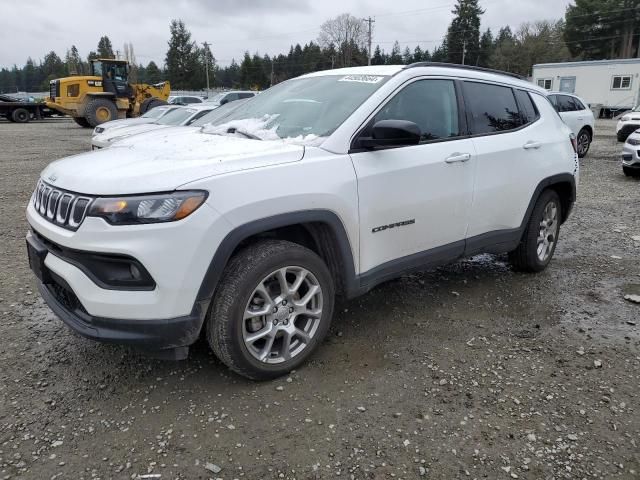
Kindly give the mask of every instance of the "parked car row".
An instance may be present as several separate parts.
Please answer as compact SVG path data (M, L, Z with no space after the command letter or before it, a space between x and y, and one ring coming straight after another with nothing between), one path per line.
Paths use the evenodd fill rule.
M172 105L182 105L182 106L199 103L210 102L220 105L241 99L250 98L256 95L257 91L244 91L235 90L229 91L221 92L210 98L203 96L183 95L185 96L169 96L167 102Z

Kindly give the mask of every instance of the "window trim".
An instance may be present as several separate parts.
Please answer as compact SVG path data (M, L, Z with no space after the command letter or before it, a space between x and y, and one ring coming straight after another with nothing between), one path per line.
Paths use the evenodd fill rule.
M469 138L469 132L465 108L464 97L462 87L462 82L461 78L442 76L421 76L408 79L396 88L368 115L366 119L356 130L351 139L349 147L348 154L412 147L459 140ZM424 140L415 145L395 146L380 147L374 149L364 148L357 145L358 140L366 129L372 127L372 122L377 114L399 93L410 85L418 81L426 81L430 80L445 80L453 82L458 114L458 124L460 136L429 140Z
M612 75L611 79L610 90L613 91L623 91L632 90L633 86L633 75L631 74L621 74L617 75ZM629 78L629 86L625 88L622 87L623 79L625 78ZM614 87L614 83L616 78L621 78L620 83L621 87L617 88Z
M553 89L553 77L542 77L536 79L536 85L541 88L548 91L552 91ZM551 82L549 88L546 88L544 85L540 86L540 81L544 82L548 81Z
M463 88L463 94L465 101L465 113L467 114L468 138L475 138L498 135L507 134L520 131L533 125L541 119L541 114L534 122L522 125L514 129L491 132L473 134L471 131L472 119L468 117L471 115L471 109L468 100L468 96ZM464 79L463 82L475 83L479 83L501 87L510 89L519 112L520 114L520 105L514 92L515 89L519 89L529 93L531 93L524 88L520 88L509 85L502 84L475 79ZM534 105L537 109L537 106L534 101Z
M540 111L535 102L531 96L531 93L527 90L519 88L513 88L514 95L519 111L521 118L523 115L525 110L518 97L517 92L519 91L527 95L534 109L536 115L534 120L530 122L523 123L523 127L531 125L537 122L541 117Z

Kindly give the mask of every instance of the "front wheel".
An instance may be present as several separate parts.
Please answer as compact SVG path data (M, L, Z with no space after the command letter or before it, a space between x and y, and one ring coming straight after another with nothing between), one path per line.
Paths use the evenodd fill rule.
M117 119L117 109L115 104L112 100L105 98L94 98L87 103L85 110L85 117L90 126L91 127L95 127L100 124Z
M626 176L631 177L640 177L640 168L632 168L624 166L623 167L623 171Z
M17 123L25 123L29 122L30 118L30 114L28 110L24 108L16 108L12 113L12 120Z
M90 128L91 126L85 117L72 117L73 121L78 125L84 128Z
M287 241L265 240L246 247L231 259L220 281L206 325L208 342L218 358L232 370L241 375L254 380L272 379L287 373L304 363L322 341L328 331L333 313L334 299L334 284L328 268L321 258L309 249Z
M582 129L578 134L577 139L577 152L579 158L584 158L587 154L589 150L592 139L590 132L586 129Z
M509 254L509 259L515 270L529 272L539 272L545 269L551 260L557 246L561 217L561 204L558 194L552 190L546 190L540 196L535 205L520 243L516 249Z

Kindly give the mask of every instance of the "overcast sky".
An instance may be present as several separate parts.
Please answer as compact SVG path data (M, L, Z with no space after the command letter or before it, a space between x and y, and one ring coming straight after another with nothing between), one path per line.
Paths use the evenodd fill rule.
M180 18L184 20L196 42L212 42L212 50L219 64L226 65L234 58L240 59L245 51L274 54L288 51L289 45L316 40L321 22L345 12L361 17L374 16L374 42L389 52L395 39L412 48L417 44L430 50L440 43L452 16L451 11L454 0L260 0L113 0L98 2L78 0L0 0L0 66L23 65L29 55L37 61L53 49L62 57L71 45L75 44L84 59L90 50L95 50L100 36L109 35L115 49L122 50L124 42L132 42L138 62L146 64L152 59L160 65L164 63L171 19ZM494 31L507 24L514 28L524 21L561 18L570 0L479 0L486 12L482 18L482 28L491 27Z

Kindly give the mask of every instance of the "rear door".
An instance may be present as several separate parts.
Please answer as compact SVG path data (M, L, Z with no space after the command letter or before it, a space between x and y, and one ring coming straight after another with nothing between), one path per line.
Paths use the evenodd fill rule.
M467 235L468 241L468 253L479 245L519 227L522 221L533 191L539 180L538 165L545 164L539 160L547 154L546 134L539 120L539 113L528 92L507 86L469 81L464 83L465 103L476 152L474 196Z
M417 79L405 85L379 108L360 135L364 137L371 136L370 127L379 120L408 120L420 126L423 140L419 145L352 152L351 156L358 180L360 227L360 264L362 273L376 268L385 270L403 263L398 259L431 250L426 256L434 255L446 258L454 258L462 254L472 196L474 151L472 142L467 136L460 95L453 79Z

